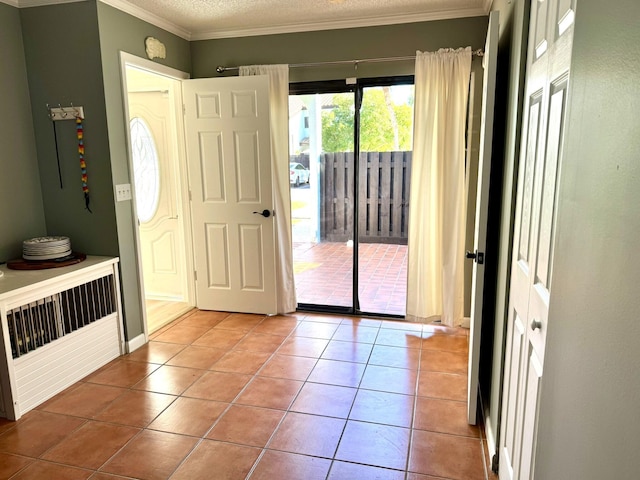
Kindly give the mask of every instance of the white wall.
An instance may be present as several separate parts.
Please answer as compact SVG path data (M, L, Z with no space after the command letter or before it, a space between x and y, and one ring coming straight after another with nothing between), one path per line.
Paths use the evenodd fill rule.
M560 199L544 377L542 385L536 464L536 478L545 480L640 479L640 317L640 98L640 2L633 0L606 2L599 0L577 0L577 10L564 157L561 175Z

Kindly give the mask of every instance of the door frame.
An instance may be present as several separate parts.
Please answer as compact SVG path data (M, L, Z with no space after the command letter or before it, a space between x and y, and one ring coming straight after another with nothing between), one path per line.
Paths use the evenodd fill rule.
M184 133L184 119L182 115L176 114L176 137L178 141L178 156L180 175L179 190L182 208L179 213L184 220L183 225L184 244L186 263L186 303L195 307L195 277L191 274L194 270L191 218L189 202L189 190ZM190 78L190 74L125 52L120 51L120 68L123 97L123 106L124 124L129 126L129 115L127 79L126 67L132 67L143 70L153 75L163 76L180 82ZM133 180L133 159L129 129L125 128L125 133L127 152L127 162L131 192L132 227L135 241L135 252L137 277L139 288L144 337L146 342L149 336L145 304L146 300L145 294L139 226L137 219L135 186ZM175 112L182 112L182 88L176 88L175 95L175 101L178 107Z

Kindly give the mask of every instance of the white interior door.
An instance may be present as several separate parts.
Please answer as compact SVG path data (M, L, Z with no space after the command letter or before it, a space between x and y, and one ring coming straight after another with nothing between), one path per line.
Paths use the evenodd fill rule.
M521 157L519 168L509 308L507 323L505 370L499 455L499 474L501 479L526 480L533 478L539 394L543 373L549 302L551 296L553 248L558 177L560 169L561 150L571 53L575 0L532 0L529 36Z
M175 129L175 111L167 90L145 90L143 85L137 90L135 70L128 77L129 86L135 90L128 94L130 122L130 133L135 185L136 208L139 224L139 237L144 279L145 295L147 299L178 301L185 302L187 295L184 238L184 227L181 216L179 188L180 169L177 152L177 141L172 133Z
M183 82L183 96L185 104L185 131L189 170L196 279L196 304L203 309L270 314L276 313L275 271L275 256L268 91L269 85L267 76L242 77L188 80Z
M472 278L471 314L469 349L468 390L467 412L469 424L477 424L479 358L482 318L484 279L485 266L484 261L484 253L486 249L486 241L491 162L496 74L498 41L499 33L499 12L492 12L490 16L483 60L484 75L483 80L482 113L480 135L480 152L477 185L477 192L474 243L474 252L469 257L474 259Z

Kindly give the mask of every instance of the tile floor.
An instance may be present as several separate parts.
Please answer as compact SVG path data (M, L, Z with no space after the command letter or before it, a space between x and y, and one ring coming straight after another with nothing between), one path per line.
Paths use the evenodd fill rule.
M480 430L466 423L467 334L466 330L379 320L313 315L300 315L269 317L194 310L153 334L150 342L138 350L115 360L14 422L0 420L0 478L23 479L85 479L104 480L122 478L155 479L261 479L294 480L335 479L427 480L446 479L471 480L487 478Z
M352 264L353 248L344 243L330 242L320 243L294 243L293 254L297 301L302 303L351 307L352 303ZM359 247L359 290L360 310L368 313L405 315L407 271L407 246L372 243L361 243Z

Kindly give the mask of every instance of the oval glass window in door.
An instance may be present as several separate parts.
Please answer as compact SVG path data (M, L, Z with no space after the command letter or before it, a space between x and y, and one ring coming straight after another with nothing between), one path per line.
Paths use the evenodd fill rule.
M158 207L160 188L160 172L158 154L153 136L146 122L141 117L134 117L130 122L131 145L134 175L136 204L138 218L141 223L149 222L154 216Z

